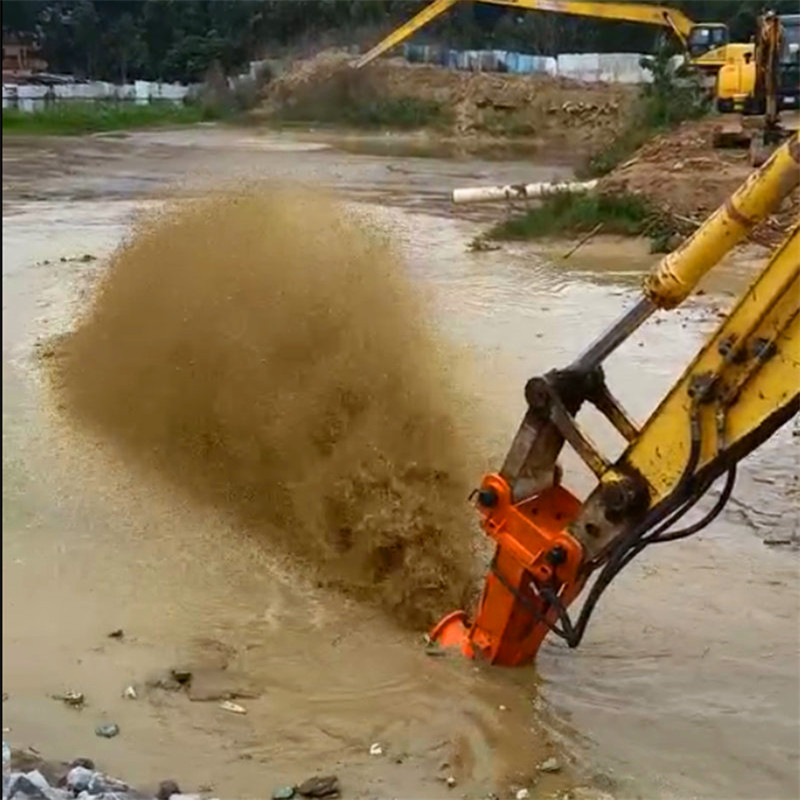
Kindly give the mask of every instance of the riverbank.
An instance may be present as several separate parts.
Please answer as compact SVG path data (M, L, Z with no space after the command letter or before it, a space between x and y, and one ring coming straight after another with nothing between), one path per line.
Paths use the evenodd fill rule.
M117 777L107 775L93 759L83 756L65 762L47 758L34 748L20 749L11 747L3 741L4 757L3 797L19 796L41 800L73 800L77 797L91 797L100 800L215 800L214 786L200 785L185 793L174 779L168 778L145 785L133 786ZM289 783L270 785L268 778L259 796L276 800L290 800L304 798L353 799L365 797L362 793L356 792L335 774L316 773ZM567 788L551 788L545 792L521 788L510 794L522 800L615 800L612 794L597 786L566 784ZM563 770L557 758L551 758L539 764L539 773L544 777L556 775ZM450 791L458 789L458 781L444 769L440 782ZM372 743L370 750L375 758L386 756L380 743ZM393 755L394 763L402 763L403 755Z
M699 227L752 173L747 151L714 148L714 132L718 122L714 118L684 123L672 131L655 136L636 151L632 157L600 179L592 193L557 194L544 197L537 206L507 217L490 228L480 238L499 240L519 240L558 236L577 236L600 233L646 236L651 240L654 252L668 252ZM748 236L748 241L772 248L781 240L800 215L800 190L795 189L784 201L778 210L756 227Z

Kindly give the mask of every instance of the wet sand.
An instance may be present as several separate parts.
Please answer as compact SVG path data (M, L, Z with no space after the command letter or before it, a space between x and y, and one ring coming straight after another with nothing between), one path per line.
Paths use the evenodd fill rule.
M697 538L647 555L610 589L580 650L546 645L535 670L503 671L424 655L417 635L403 631L375 612L317 586L288 559L220 510L200 506L122 458L108 441L64 428L46 400L33 350L36 340L65 330L139 207L166 194L195 194L210 182L243 178L295 178L336 188L369 218L391 227L414 279L431 297L437 327L464 355L464 381L483 424L473 435L475 475L501 457L522 411L522 386L530 375L567 361L634 299L639 278L654 259L630 243L602 241L562 263L557 246L512 246L491 254L465 252L486 210L456 217L446 198L454 186L565 177L565 168L511 162L365 155L279 136L211 129L10 144L4 146L4 692L4 722L13 741L62 758L91 754L108 770L147 784L172 776L188 786L210 785L227 796L253 796L316 771L339 773L348 796L453 796L441 778L452 773L469 798L532 785L536 764L551 753L574 754L576 772L612 774L617 797L790 798L798 796L798 560L795 552L765 548L764 535L797 530L798 448L789 425L744 463L736 500L712 528ZM609 381L634 415L642 419L675 377L754 265L740 257L683 309L642 330L608 365ZM179 662L242 674L260 690L243 718L173 693L145 692L139 701L122 700L121 690ZM72 687L86 692L90 705L79 713L48 697ZM123 734L108 743L93 736L95 723L116 720ZM574 778L545 775L535 789L542 798ZM60 262L59 258L88 252L99 262ZM374 741L386 744L386 757L367 755ZM127 634L121 643L105 636L120 626ZM586 489L586 475L577 474L571 484Z

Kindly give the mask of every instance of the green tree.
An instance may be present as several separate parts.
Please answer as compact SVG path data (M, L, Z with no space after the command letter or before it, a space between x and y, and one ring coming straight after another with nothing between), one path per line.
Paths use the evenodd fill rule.
M139 24L132 14L125 12L111 25L106 38L108 60L118 67L118 76L122 83L128 83L129 67L138 70L145 64L147 56L147 51Z
M73 28L73 35L72 39L76 50L76 67L82 64L83 68L81 71L86 78L96 76L101 33L100 19L97 13L94 3L89 0L83 0L74 6L71 15L71 24Z

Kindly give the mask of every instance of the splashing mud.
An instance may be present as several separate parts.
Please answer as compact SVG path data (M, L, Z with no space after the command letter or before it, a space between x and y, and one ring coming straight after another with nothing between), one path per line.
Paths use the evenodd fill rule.
M331 584L383 607L406 624L419 625L464 602L472 584L474 552L471 521L464 501L468 485L463 444L449 416L457 408L446 349L424 325L424 303L408 284L390 243L331 198L292 188L249 188L170 206L141 220L115 255L90 310L75 331L59 341L54 377L65 407L76 419L94 426L203 501L223 505L313 567Z

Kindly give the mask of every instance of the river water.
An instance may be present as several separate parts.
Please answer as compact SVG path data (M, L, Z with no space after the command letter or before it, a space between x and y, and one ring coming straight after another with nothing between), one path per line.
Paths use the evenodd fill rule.
M334 188L400 243L413 279L430 294L437 329L464 353L463 378L483 424L472 432L476 473L500 460L523 411L522 389L528 376L567 362L637 297L638 282L655 260L637 243L604 239L563 261L564 243L471 253L466 245L498 211L453 211L447 193L458 186L566 178L570 168L536 153L430 156L388 143L210 128L4 144L3 330L4 508L3 524L4 718L8 739L57 757L91 754L111 771L145 783L170 777L231 796L255 796L319 770L339 773L351 797L452 797L443 777L453 774L464 797L529 787L541 798L575 782L594 782L619 797L783 800L800 796L798 757L800 705L800 602L797 552L764 546L764 538L797 534L799 457L791 423L745 462L735 500L711 528L693 539L645 554L608 591L581 648L572 652L548 641L535 668L509 671L425 656L415 635L397 629L379 615L329 594L287 559L223 513L198 506L122 459L109 443L63 427L45 393L33 356L36 339L63 331L88 297L92 282L139 209L166 196L192 195L219 181L288 180ZM726 262L701 295L645 328L607 362L609 383L634 416L642 420L674 379L755 267L747 253ZM173 693L154 691L137 701L121 700L122 689L180 661L212 679L241 680L258 691L241 717ZM536 764L554 752L573 766L567 774L536 778ZM89 705L78 712L49 697L71 688L85 691ZM92 729L104 720L118 721L123 732L117 740L98 740ZM589 477L567 457L568 483L585 492ZM586 421L601 444L613 448L615 440L590 417ZM372 742L382 742L385 756L369 756ZM105 635L118 627L127 631L121 642ZM88 252L100 261L65 260Z

